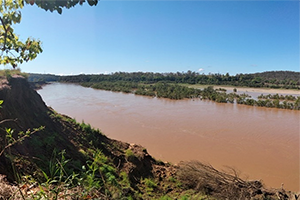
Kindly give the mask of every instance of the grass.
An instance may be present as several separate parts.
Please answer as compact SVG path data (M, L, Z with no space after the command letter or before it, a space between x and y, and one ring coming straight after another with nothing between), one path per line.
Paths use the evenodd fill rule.
M136 157L132 150L130 149L128 149L125 151L125 155L126 159L131 159L135 157Z
M0 70L0 77L3 77L9 79L13 76L16 75L20 75L26 78L28 78L28 74L26 73L21 72L21 70L19 69L6 69L4 70Z

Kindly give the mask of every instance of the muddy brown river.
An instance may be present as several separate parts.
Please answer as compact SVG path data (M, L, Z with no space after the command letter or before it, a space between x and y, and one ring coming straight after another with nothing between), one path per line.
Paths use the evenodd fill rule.
M266 186L279 188L283 182L285 189L300 191L299 176L299 153L300 111L295 111L270 108L263 108L231 104L222 104L209 101L193 100L173 100L152 98L130 94L118 93L87 88L72 84L53 83L45 86L38 92L46 103L58 112L74 118L79 122L84 121L99 129L109 137L130 143L140 144L147 148L148 152L157 159L174 163L184 160L198 160L205 163L209 163L218 169L224 169L228 166L233 167L241 172L241 177L251 180L256 179L262 179Z

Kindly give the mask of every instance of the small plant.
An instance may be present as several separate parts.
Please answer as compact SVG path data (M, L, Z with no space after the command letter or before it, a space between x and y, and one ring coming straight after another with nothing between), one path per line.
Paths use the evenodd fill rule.
M142 181L143 185L144 183L146 187L146 190L151 192L158 187L157 186L157 185L152 179L146 178Z
M125 151L125 155L126 159L131 159L135 157L136 157L132 150L130 149L128 149Z
M16 139L14 136L14 130L10 128L5 128L6 133L5 138L5 143L3 147L1 147L1 148L0 156L8 149L12 146L18 143L20 143L27 137L28 137L33 134L44 129L44 127L39 127L41 128L37 128L32 131L28 130L24 133L25 132L20 132L18 133ZM0 125L3 121L6 121L4 120L2 121L0 121Z
M120 175L119 175L121 179L120 184L123 188L129 188L130 187L130 183L128 175L126 172L120 172Z
M177 181L176 178L175 178L172 176L170 176L168 180L171 182L175 183Z
M167 195L165 195L161 197L160 196L159 200L172 200L174 198L172 198Z
M109 196L116 191L119 190L120 186L118 180L117 170L116 169L108 158L100 151L96 151L93 156L93 160L87 162L87 167L82 167L85 171L83 175L82 183L81 184L85 187L87 191L97 190L101 189L100 190L104 192L106 196Z
M179 200L189 200L189 197L185 195L183 196L181 196Z

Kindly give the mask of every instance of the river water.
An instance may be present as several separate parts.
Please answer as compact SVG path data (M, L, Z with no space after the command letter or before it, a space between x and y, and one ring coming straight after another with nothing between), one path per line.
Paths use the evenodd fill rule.
M257 180L262 179L266 186L279 188L283 182L285 189L300 191L299 176L299 153L300 111L295 111L270 108L263 108L232 104L222 104L209 101L193 100L173 100L153 98L130 94L118 93L87 88L72 84L54 83L45 86L38 92L46 103L60 113L68 115L79 122L84 121L99 129L110 138L132 143L140 144L147 148L148 152L157 159L174 163L181 161L196 160L210 164L217 168L226 170L226 166L233 167L241 172L241 177L251 180Z

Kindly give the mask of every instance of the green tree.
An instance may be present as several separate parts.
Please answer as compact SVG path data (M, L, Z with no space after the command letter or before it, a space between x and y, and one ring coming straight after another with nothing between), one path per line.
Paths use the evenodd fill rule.
M14 31L13 26L21 22L21 10L24 6L24 4L36 5L41 8L45 10L56 11L61 14L63 8L70 8L78 4L82 5L86 0L0 0L0 64L5 65L10 65L14 68L16 68L18 64L32 60L36 58L38 54L42 52L41 41L32 38L28 38L25 42L22 42ZM92 6L97 4L99 0L87 0L88 4Z

